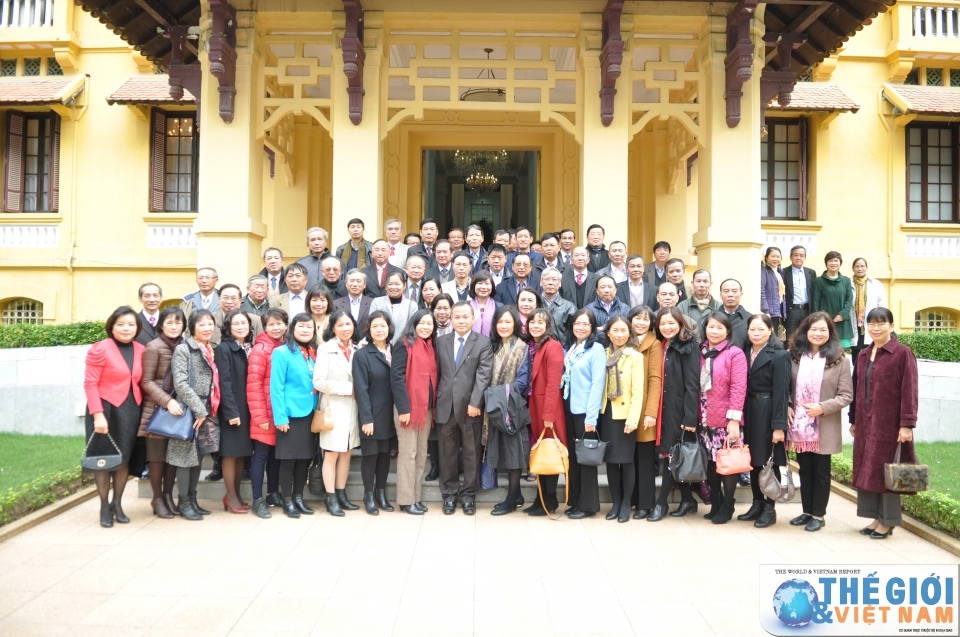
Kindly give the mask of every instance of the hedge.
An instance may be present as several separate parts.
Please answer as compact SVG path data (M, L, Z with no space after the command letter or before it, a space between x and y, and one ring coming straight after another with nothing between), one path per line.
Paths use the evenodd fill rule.
M104 339L106 335L103 322L91 321L57 325L30 324L24 323L5 325L0 325L0 349L41 347L91 344Z
M55 502L76 492L93 481L92 474L82 474L80 466L78 465L70 469L41 476L17 488L9 489L5 492L0 494L0 526L10 523L32 512Z
M925 359L946 362L960 362L960 331L927 331L897 334L898 339L904 344L911 348L918 359Z

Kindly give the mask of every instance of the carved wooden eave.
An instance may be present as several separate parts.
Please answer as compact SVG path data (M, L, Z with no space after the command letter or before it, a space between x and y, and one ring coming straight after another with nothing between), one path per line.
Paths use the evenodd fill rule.
M767 33L763 36L767 47L774 47L781 63L781 70L764 69L761 74L760 83L761 113L761 126L765 125L765 119L766 105L776 96L779 105L785 107L790 104L796 76L792 63L793 51L806 43L808 37L801 33Z
M341 41L343 60L343 71L348 80L347 86L349 118L354 125L358 125L362 122L364 92L363 85L363 70L365 58L365 53L363 43L363 8L358 0L343 0L346 20L344 34Z
M617 91L616 83L621 74L623 59L624 44L621 34L621 18L624 0L608 0L602 15L602 33L600 61L601 85L600 91L601 109L601 123L606 127L612 123L614 116L614 102Z
M164 35L169 38L171 43L170 60L167 66L170 97L179 102L184 99L184 88L195 97L197 109L196 124L199 130L202 110L201 105L201 69L199 64L184 64L187 55L192 51L196 51L196 47L190 43L188 39L198 39L199 28L185 25L176 25L168 28Z
M212 31L207 42L210 65L210 74L218 79L219 105L219 114L224 123L232 123L234 116L234 100L236 93L235 83L237 54L236 47L237 17L235 9L225 0L210 0Z
M732 128L739 124L741 111L742 85L751 78L754 52L754 47L751 37L750 24L757 8L757 0L741 0L727 17L727 55L725 59L726 79L725 83L726 119L727 125Z

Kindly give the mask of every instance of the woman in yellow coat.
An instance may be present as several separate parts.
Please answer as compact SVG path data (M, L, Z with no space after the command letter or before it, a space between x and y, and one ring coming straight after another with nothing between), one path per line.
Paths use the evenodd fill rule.
M607 443L604 459L606 463L608 480L614 504L606 517L607 521L617 519L621 523L629 522L631 511L630 499L634 489L636 474L634 465L637 428L641 423L645 390L645 367L643 354L626 345L631 337L631 326L624 316L615 315L606 322L605 333L610 343L606 350L607 358L606 386L603 392L599 425L600 438Z

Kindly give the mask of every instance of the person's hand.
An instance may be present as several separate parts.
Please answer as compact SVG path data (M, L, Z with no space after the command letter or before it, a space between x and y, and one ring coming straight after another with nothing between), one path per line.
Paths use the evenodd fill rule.
M696 426L691 426L681 425L682 429L689 432L695 432L696 430Z
M261 423L258 425L260 429L264 431L268 431L270 426L271 425L267 422L263 422L265 423Z
M821 416L825 413L820 403L805 403L804 407L809 417L816 417Z
M233 418L228 421L229 424L233 426L239 426L241 423L240 418Z
M543 424L545 428L549 429L553 429L554 425L554 423L550 421L544 421Z
M195 420L193 427L196 430L200 428L200 427L206 419L206 417L200 417Z
M167 405L167 409L171 414L175 416L179 416L183 415L184 411L179 404L175 399L171 399Z
M851 436L855 436L855 424L851 423L850 427L849 428L849 432Z
M727 427L727 438L728 442L732 444L736 442L740 439L740 430L739 421L729 420Z
M289 431L289 424L285 424L283 425L276 425L276 429L281 432L285 433Z
M900 427L897 442L911 442L913 439L913 432L912 428L904 427Z
M775 445L784 441L784 430L773 430L772 441Z
M844 320L842 316L838 314L838 315L834 317L833 321L836 322L843 322L843 320Z
M398 417L399 421L401 425L405 425L409 422L410 418L410 414L408 413L406 414L399 414Z
M108 423L102 411L93 415L94 425L94 432L100 434L108 434Z
M363 433L368 436L372 436L374 433L374 424L372 423L362 424L361 428Z
M636 425L630 426L632 425L626 424L625 423L624 432L626 434L630 434L636 431L637 427Z
M793 408L792 407L788 407L788 416L787 420L788 422L788 426L792 426L794 421L794 417L795 413Z
M585 433L595 432L598 430L597 429L596 425L591 425L585 424Z
M468 405L467 413L468 417L479 417L482 413L480 409L471 405Z
M656 418L649 416L645 416L643 420L643 429L647 429L656 427Z

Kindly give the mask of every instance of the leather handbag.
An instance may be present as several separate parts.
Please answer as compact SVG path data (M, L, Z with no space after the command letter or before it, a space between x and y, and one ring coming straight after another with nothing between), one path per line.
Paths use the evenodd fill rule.
M722 448L716 451L716 472L720 475L733 475L748 472L752 470L751 456L749 447L740 440L732 446L728 445L730 441L726 440Z
M551 429L552 437L544 439L544 435L549 428L544 428L530 452L530 461L529 472L537 476L538 493L542 506L552 520L560 520L567 505L569 493L569 481L568 477L569 463L569 457L567 448L557 437ZM544 502L542 490L538 479L542 475L565 475L565 498L563 506L559 507L557 517L551 516Z
M317 445L313 460L308 475L308 488L311 495L318 496L322 496L326 494L322 472L322 466L323 462L321 448Z
M684 435L688 431L682 428L680 439L670 450L669 467L674 481L691 483L696 482L703 482L707 480L708 451L699 441L694 431L692 441L684 441Z
M774 465L774 456L772 452L767 462L761 470L759 476L759 485L762 493L767 497L781 503L787 502L793 499L795 495L795 487L792 474L792 467L788 461L784 472L781 474L785 479L778 479L773 469Z
M608 443L599 439L599 434L594 432L597 437L594 439L588 439L585 432L583 439L577 439L575 444L576 460L578 464L588 466L600 466L604 463L605 450Z
M321 433L331 431L334 427L332 420L328 420L325 416L325 408L323 405L323 400L324 396L322 393L319 399L317 408L315 409L311 423L311 433Z
M220 426L216 419L207 416L197 431L197 453L201 456L219 451L220 439Z
M898 493L912 493L929 490L929 469L928 465L916 463L900 463L902 443L898 442L893 462L884 464L884 482L887 490Z
M105 471L113 470L121 465L123 461L121 451L109 433L101 434L94 432L90 437L87 442L81 462L82 472ZM91 443L95 435L106 435L116 451L116 454L93 456L87 455Z
M188 441L193 440L195 433L193 426L195 421L194 413L187 407L180 402L183 414L175 417L166 407L157 404L149 422L146 428L146 432L153 435L171 439L176 439ZM167 382L171 375L169 368L162 387L167 387ZM192 358L189 369L192 382ZM176 399L175 393L170 394Z

